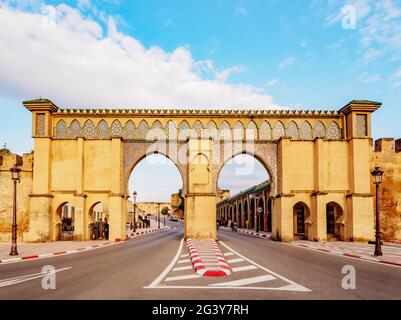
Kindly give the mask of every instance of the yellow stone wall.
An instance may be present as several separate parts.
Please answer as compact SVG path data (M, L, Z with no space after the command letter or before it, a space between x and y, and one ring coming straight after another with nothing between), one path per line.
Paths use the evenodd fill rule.
M376 141L375 148L371 155L371 170L378 166L384 170L383 180L379 190L379 207L381 227L383 238L386 240L401 240L401 139L397 140L387 138ZM371 192L375 195L375 190L371 182L372 189Z
M11 179L11 175L10 168L13 167L16 162L16 155L2 150L0 153L0 242L9 242L11 239L11 235L13 208L13 182ZM29 223L29 195L32 189L33 154L34 153L23 154L23 163L22 170L20 174L20 181L17 185L17 212L18 234L18 240L23 242L23 233L28 229Z

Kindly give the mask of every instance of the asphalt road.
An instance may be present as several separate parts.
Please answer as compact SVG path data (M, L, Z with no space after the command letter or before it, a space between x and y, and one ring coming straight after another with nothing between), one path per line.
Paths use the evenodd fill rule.
M210 289L184 288L175 289L153 288L146 288L165 270L177 253L183 234L182 223L168 222L174 229L137 238L117 245L81 253L11 264L0 265L0 300L17 299L117 299L184 300L213 299L217 300L266 299L401 299L401 268L368 262L306 249L267 240L224 231L218 233L219 240L245 257L274 272L309 289L309 292L300 292L265 290ZM44 265L51 265L58 269L70 268L56 274L56 290L44 290L41 285L42 277L18 283L13 278L41 273ZM340 286L345 275L341 271L345 265L352 265L356 271L356 290L345 290ZM203 279L197 279L198 283Z

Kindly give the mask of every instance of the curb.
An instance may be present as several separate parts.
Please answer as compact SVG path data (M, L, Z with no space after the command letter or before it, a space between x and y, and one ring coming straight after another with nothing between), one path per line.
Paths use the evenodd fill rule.
M231 270L215 240L210 240L210 246L209 250L214 254L217 262L218 268L217 270L210 270L206 267L201 258L202 254L200 254L198 249L194 243L192 239L187 239L187 246L189 250L193 266L197 274L201 276L210 277L218 277L227 276L231 274Z
M401 267L401 263L381 259L381 258L374 257L348 253L343 253L335 250L331 250L322 248L315 248L307 245L301 244L297 244L289 242L283 242L294 246L296 246L306 248L312 250L333 254L340 256L342 256L359 259L361 260L380 263L390 265Z
M240 230L240 229L236 232L240 233L254 236L259 238L264 239L270 240L271 239L271 235L269 235L253 232L255 231L248 231ZM221 229L225 231L227 231L234 232L228 227L219 227L219 229Z
M123 240L117 237L114 242L109 242L101 243L89 246L76 249L68 250L64 251L60 251L52 253L36 255L26 256L13 258L5 259L0 260L0 264L4 264L16 262L20 262L30 260L46 258L70 254L78 253L106 247L122 243L130 239L136 238L146 234L148 234L156 232L169 230L169 228L163 228L159 229L156 229L138 233L135 235L127 237L127 240Z
M159 229L157 229L147 230L138 232L138 231L134 233L127 237L131 239L140 236L157 232L166 231L171 229L171 228L167 226Z

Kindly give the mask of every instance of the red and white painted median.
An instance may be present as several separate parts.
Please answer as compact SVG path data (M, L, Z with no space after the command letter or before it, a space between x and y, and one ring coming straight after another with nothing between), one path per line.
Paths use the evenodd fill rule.
M213 277L226 276L231 274L231 268L227 263L225 259L223 254L217 244L215 240L196 240L188 239L187 244L193 266L197 274L201 276L209 277Z

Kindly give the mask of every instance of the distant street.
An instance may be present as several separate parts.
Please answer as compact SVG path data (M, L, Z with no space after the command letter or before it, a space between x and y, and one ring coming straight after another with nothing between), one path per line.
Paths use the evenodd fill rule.
M225 231L218 232L221 248L234 272L229 277L211 278L198 278L186 257L187 253L185 243L182 247L182 251L178 253L183 235L183 224L168 221L172 230L152 234L117 245L96 250L63 256L11 264L0 265L0 299L171 299L207 299L226 300L249 299L401 299L401 268L367 262L305 249L285 244ZM59 271L56 275L56 290L42 290L40 275L35 277L45 265L52 265ZM356 290L345 290L340 286L344 276L341 272L344 265L353 265L356 270ZM254 289L244 289L240 287L251 287Z

